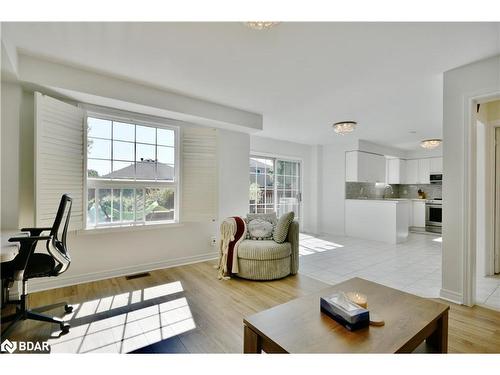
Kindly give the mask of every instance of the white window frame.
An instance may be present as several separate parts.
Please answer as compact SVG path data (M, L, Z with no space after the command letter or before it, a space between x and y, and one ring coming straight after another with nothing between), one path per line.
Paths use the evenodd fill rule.
M86 112L84 118L84 211L84 226L86 231L101 230L104 228L123 227L127 227L134 228L146 226L163 226L171 224L179 224L180 206L181 183L180 179L181 163L180 153L181 143L179 122L175 120L160 118L139 114L134 114L123 111L82 105ZM88 153L88 129L87 122L89 117L112 121L128 123L136 125L165 129L174 131L174 181L169 181L126 179L113 179L105 180L89 178L87 169ZM174 191L174 220L149 221L145 221L145 215L143 221L125 222L127 223L115 222L97 224L97 218L96 219L96 225L89 227L87 224L88 188L111 189L135 189L142 188L172 188Z
M269 153L257 152L251 151L248 159L253 158L262 158L273 159L273 167L275 168L277 160L295 162L300 164L300 170L299 183L300 191L299 212L299 216L298 220L300 225L302 226L304 214L303 204L304 172L304 163L303 159L299 157L287 156ZM277 197L277 186L275 181L273 189L275 195L274 208L276 213L277 203L276 199ZM248 209L250 208L249 201L248 203Z

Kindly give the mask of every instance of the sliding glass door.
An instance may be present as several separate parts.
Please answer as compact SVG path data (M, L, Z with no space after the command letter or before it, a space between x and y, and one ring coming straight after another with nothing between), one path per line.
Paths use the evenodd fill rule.
M261 213L276 212L278 217L287 212L294 211L296 220L300 220L301 208L301 162L299 161L257 156L251 156L250 160L249 213Z

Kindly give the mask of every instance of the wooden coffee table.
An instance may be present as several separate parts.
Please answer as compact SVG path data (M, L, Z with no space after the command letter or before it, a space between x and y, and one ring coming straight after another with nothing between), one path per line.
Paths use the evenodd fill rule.
M416 351L447 353L448 329L448 305L410 294L359 278L353 278L311 295L305 296L267 310L255 314L244 319L244 353L328 353L408 353ZM369 311L374 312L385 321L385 325L380 327L372 326L351 332L320 311L320 297L329 295L337 291L357 291L367 295Z

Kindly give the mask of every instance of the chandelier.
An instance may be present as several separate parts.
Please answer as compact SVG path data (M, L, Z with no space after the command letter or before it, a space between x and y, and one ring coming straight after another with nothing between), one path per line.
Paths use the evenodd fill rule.
M269 29L279 24L280 22L260 21L249 21L251 22L247 22L243 23L248 27L255 30L262 30Z
M334 130L337 134L344 135L353 132L357 124L355 121L341 121L343 122L338 122L332 125L334 129Z
M421 147L427 149L434 149L438 147L442 142L442 140L440 139L429 139L425 140L422 140L420 144Z

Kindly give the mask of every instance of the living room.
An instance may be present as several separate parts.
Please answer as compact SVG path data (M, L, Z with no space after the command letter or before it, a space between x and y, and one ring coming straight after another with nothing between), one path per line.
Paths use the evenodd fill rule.
M2 21L1 144L2 322L2 351L66 353L292 353L500 353L500 269L500 239L495 222L500 213L495 132L500 120L500 27L498 22L309 22L293 22L285 17L278 21L182 22L59 22L35 18L28 22ZM348 306L355 306L360 316L335 314ZM24 351L25 341L40 344Z

